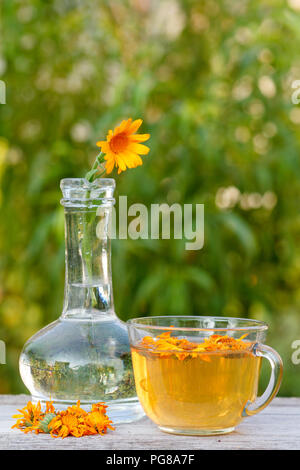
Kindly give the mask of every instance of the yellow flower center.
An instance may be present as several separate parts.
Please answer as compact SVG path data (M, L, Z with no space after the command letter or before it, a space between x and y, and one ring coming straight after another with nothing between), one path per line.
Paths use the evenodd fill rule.
M119 153L125 150L128 145L128 139L126 135L124 134L119 134L117 135L112 137L110 144L111 150L115 153Z

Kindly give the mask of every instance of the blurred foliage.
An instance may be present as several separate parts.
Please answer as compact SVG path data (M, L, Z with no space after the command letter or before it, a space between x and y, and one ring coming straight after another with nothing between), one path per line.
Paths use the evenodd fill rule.
M0 78L7 84L7 105L0 105L0 177L1 181L0 272L0 338L7 343L7 364L0 366L0 394L25 391L18 373L18 357L23 344L34 333L61 314L64 282L64 232L59 183L62 177L82 177L98 153L94 143L105 136L108 129L127 117L144 117L143 132L151 132L150 153L143 166L117 176L117 195L128 195L128 203L205 203L205 247L198 251L186 251L182 240L122 240L113 242L113 276L116 311L122 319L143 315L172 314L226 315L261 319L271 324L268 342L282 354L286 366L281 395L300 395L299 367L291 363L291 342L300 337L300 221L299 208L300 186L300 108L291 103L292 81L300 78L300 61L298 47L300 32L299 1L267 0L108 0L1 0Z

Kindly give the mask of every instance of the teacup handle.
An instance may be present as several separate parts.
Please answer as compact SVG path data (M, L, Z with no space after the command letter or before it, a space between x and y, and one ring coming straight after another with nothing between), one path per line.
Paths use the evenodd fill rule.
M272 348L264 344L256 343L253 348L253 353L258 357L266 358L269 362L271 366L271 375L270 380L266 389L264 393L256 400L254 402L248 401L243 411L242 416L244 417L253 415L263 410L272 400L276 395L279 389L281 383L283 371L283 365L282 360L279 354Z

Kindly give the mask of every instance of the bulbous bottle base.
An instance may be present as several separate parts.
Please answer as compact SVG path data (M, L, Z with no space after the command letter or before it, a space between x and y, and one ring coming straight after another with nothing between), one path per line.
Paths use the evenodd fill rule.
M87 317L82 314L70 319L61 318L41 330L26 343L20 358L20 370L21 376L32 397L34 403L40 401L43 406L51 400L58 411L76 404L79 399L82 407L88 411L93 403L104 402L108 405L107 414L114 423L128 423L141 418L144 414L137 397L135 388L128 337L125 325L113 314L100 315Z

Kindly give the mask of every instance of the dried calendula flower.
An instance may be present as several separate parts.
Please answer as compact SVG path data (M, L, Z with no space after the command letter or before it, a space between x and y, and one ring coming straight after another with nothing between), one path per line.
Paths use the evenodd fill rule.
M40 424L41 422L47 414L52 413L54 409L51 402L47 402L46 412L42 414L40 401L36 406L30 400L23 409L19 410L20 414L14 415L13 414L13 418L17 418L17 423L11 427L21 429L24 433L33 432L37 433L44 432L40 428Z
M112 422L106 414L107 406L102 402L92 405L92 409L89 413L80 407L80 400L76 405L68 407L67 410L56 412L51 401L46 403L46 412L41 413L41 404L34 405L30 402L20 411L21 415L14 415L13 417L18 418L17 423L11 428L18 428L24 432L47 433L56 438L59 437L63 438L70 436L79 437L98 434L102 435L106 433L108 429L114 430Z
M141 340L140 346L144 348L149 349L152 353L161 355L159 357L167 357L173 354L175 354L178 359L182 360L188 357L195 357L200 353L219 351L228 350L235 351L249 349L251 342L249 341L243 341L247 334L243 335L238 339L225 335L213 334L203 340L205 341L198 343L192 342L184 338L179 338L175 336L171 336L172 332L168 331L161 334L156 337L146 336ZM205 361L209 361L209 355L201 354L201 358Z

